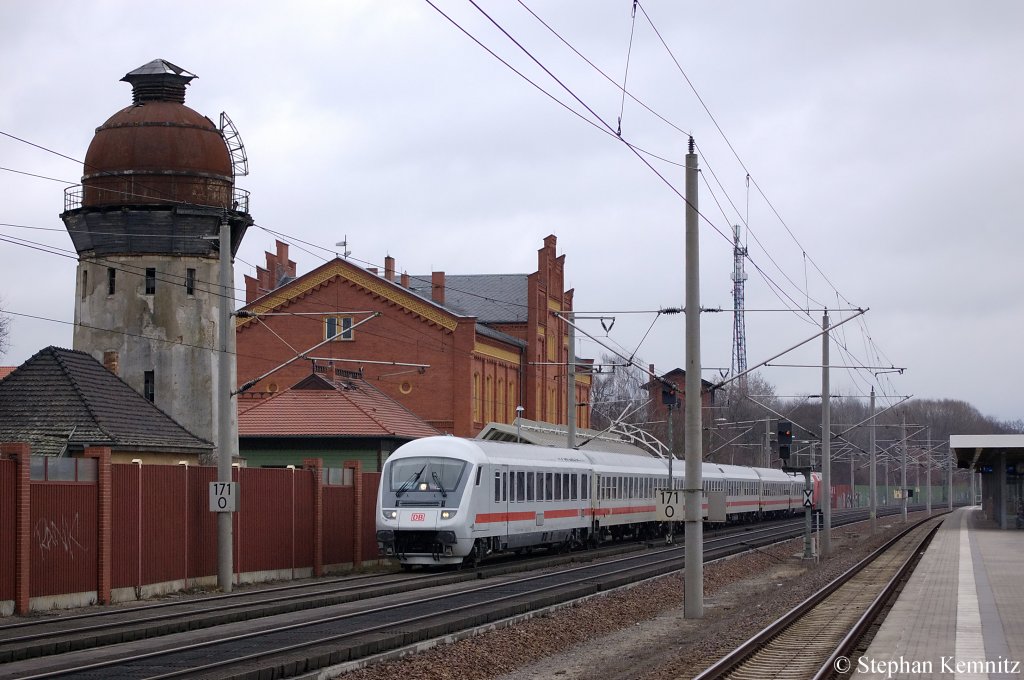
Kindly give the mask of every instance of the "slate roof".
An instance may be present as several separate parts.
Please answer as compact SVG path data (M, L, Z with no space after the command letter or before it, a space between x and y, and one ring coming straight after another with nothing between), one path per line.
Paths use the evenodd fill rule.
M314 373L292 387L271 397L239 414L239 437L394 437L410 439L441 434L404 407L364 380L356 379L332 381Z
M28 442L36 455L59 455L68 449L79 449L89 445L108 446L114 449L203 454L213 450L212 444L195 436L109 371L88 353L52 347L41 350L0 382L0 441Z
M477 323L475 329L477 334L504 342L510 344L521 347L527 347L527 342L513 336L494 329L481 323Z
M483 323L526 323L528 310L528 295L527 274L484 274L480 275L445 275L445 302L442 306L460 315L477 317L477 321ZM410 276L410 289L426 299L431 299L431 275Z

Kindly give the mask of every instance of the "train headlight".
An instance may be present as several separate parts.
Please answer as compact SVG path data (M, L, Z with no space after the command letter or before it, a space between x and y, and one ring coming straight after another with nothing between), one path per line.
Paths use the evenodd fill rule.
M457 511L455 510L442 510L440 514L440 519L445 520L452 519L456 515Z
M385 519L393 520L397 518L397 510L382 510L382 514Z

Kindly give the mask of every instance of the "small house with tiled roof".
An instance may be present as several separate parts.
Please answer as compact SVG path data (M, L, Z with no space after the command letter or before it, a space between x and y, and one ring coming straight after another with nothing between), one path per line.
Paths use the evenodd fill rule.
M337 257L307 273L299 275L284 243L278 241L275 253L266 252L266 264L246 279L246 300L236 325L238 384L257 394L269 395L301 380L308 371L308 363L283 364L298 355L347 370L358 371L366 381L441 432L470 437L476 435L488 422L514 423L519 405L526 419L565 424L570 403L574 405L578 427L589 425L590 375L581 359L572 398L567 397L568 327L563 314L572 311L573 290L564 290L564 255L556 255L556 236L550 235L538 253L538 270L529 274L448 275L440 270L419 277L396 273L394 257L386 256L383 270L362 267L349 259Z
M437 430L356 374L326 371L311 374L297 384L262 401L244 400L239 401L239 452L250 467L295 465L299 468L306 458L322 458L326 467L340 467L347 462L360 460L364 471L379 471L384 459L400 445L413 439L440 434Z
M112 462L129 462L133 459L141 459L148 464L176 464L183 459L195 465L210 456L213 450L212 444L192 434L87 353L50 346L40 351L0 381L0 441L29 443L33 455L75 456L89 446L110 447Z

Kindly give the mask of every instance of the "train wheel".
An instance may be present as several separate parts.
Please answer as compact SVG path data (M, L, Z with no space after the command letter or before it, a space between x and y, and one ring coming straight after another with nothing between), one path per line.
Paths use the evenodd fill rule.
M483 546L482 548L479 538L474 544L470 552L464 559L461 565L463 567L474 569L479 566L481 558L484 552Z

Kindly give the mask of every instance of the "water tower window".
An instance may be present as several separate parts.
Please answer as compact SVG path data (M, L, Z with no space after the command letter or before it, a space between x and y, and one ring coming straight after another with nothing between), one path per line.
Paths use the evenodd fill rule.
M83 268L82 272L81 293L81 301L86 299L88 284L88 270Z
M155 397L155 371L144 371L144 387L143 396L149 401L154 403Z
M146 268L145 273L145 294L150 295L155 294L156 280L156 268Z
M196 268L187 268L186 271L185 283L186 291L187 295L194 295L195 289L195 282Z
M116 269L112 267L108 267L107 272L107 279L108 295L112 295L115 294Z

